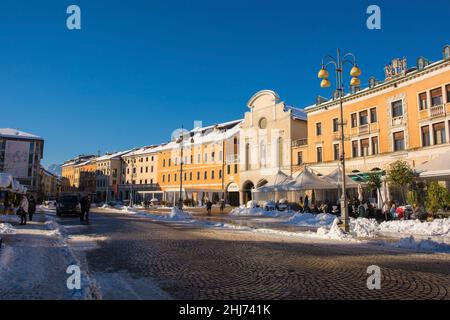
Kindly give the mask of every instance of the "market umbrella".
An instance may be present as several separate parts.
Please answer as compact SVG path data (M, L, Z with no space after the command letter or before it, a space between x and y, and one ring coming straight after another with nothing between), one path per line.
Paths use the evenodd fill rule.
M328 182L323 180L317 176L307 169L305 168L302 173L297 176L294 181L293 181L286 186L289 190L293 191L308 190L318 189L320 190L331 189L335 189L334 185L333 185Z
M325 181L333 185L338 188L342 185L342 172L341 167L340 167L335 170L322 178ZM359 187L359 183L358 183L346 175L345 177L346 187L349 188L357 188Z
M361 203L363 200L363 189L361 185L359 183L358 188L358 199Z

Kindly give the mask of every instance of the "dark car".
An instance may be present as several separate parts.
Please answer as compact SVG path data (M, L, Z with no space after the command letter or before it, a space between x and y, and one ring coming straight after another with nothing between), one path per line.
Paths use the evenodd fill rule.
M80 198L76 195L61 195L57 200L56 212L57 216L61 216L63 214L73 214L80 215L81 213Z

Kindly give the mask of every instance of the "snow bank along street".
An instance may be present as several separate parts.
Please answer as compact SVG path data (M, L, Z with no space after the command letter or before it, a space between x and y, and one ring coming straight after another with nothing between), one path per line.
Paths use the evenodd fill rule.
M37 214L33 222L29 222L24 226L19 225L18 217L0 215L0 235L3 239L3 244L0 250L0 299L83 299L95 297L95 293L87 276L83 277L82 288L78 290L67 290L66 281L69 276L66 272L68 265L80 265L68 246L58 223L42 214Z

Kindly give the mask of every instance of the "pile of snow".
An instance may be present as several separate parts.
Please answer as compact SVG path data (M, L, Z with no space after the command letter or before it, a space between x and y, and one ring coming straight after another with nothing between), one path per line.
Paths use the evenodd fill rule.
M259 207L249 207L251 208L241 206L241 207L233 209L230 213L230 215L235 216L258 216L273 217L288 216L292 216L293 213L289 211L267 210L263 208Z
M288 224L299 226L308 227L321 227L330 228L335 220L336 216L326 213L317 214L305 213L296 213L293 217L289 219Z
M266 210L263 209L258 207L249 207L251 208L241 206L232 210L230 213L230 215L237 216L262 216Z
M11 234L15 233L15 229L14 228L11 224L7 223L0 223L0 234Z
M331 227L329 230L325 227L321 227L317 230L316 234L322 238L328 239L339 240L348 240L353 239L353 235L345 233L339 226L338 223L339 223L339 219L335 217L333 218L335 218L332 223Z
M376 237L379 233L379 225L376 220L372 219L363 218L353 219L354 218L350 219L350 232L358 237Z
M396 233L416 235L425 236L450 236L450 217L445 219L436 219L431 222L421 222L418 220L406 220L390 221L382 222L379 226L379 231L389 233Z
M135 213L138 211L133 207L125 206L121 205L117 205L111 206L107 204L105 204L100 207L100 208L105 209L111 209L122 212L123 213Z
M450 253L450 245L444 243L440 243L430 240L426 240L416 241L413 236L401 238L399 242L393 243L389 243L388 245L401 248L424 251L429 251L445 253Z
M169 216L167 217L171 220L188 220L192 219L192 215L191 214L176 207L173 207Z

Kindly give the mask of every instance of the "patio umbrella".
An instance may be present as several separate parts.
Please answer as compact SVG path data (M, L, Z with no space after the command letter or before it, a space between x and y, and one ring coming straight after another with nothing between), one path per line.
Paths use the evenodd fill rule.
M361 203L363 200L363 189L361 185L358 185L358 199Z
M335 186L335 188L339 188L342 184L342 172L341 167L338 167L337 169L322 178L325 181ZM346 175L345 177L346 187L349 188L357 188L359 187L359 183L358 183Z
M286 187L291 191L311 190L316 189L323 190L328 189L332 189L335 187L328 182L323 180L305 168L305 170L296 177L295 180L288 184Z

